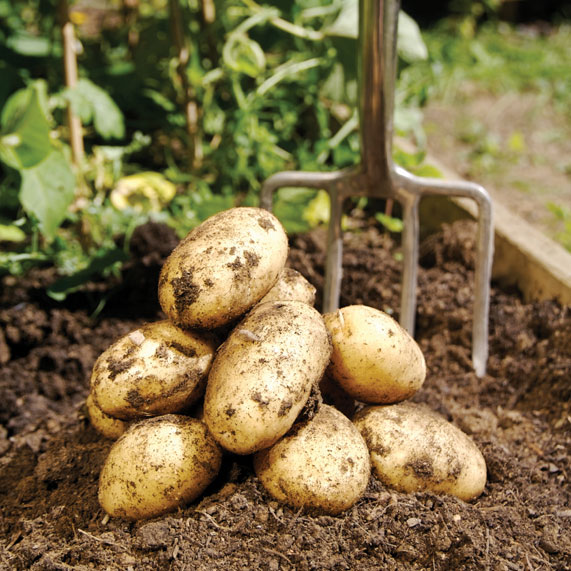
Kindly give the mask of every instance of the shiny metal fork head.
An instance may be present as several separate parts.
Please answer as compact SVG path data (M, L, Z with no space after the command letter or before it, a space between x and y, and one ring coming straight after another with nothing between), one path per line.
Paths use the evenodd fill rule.
M481 185L464 181L449 181L415 176L393 163L392 155L393 119L397 26L400 0L360 0L359 7L359 98L361 162L358 167L332 172L285 171L275 174L264 182L261 192L261 206L271 210L273 193L281 187L307 187L327 190L330 198L331 210L328 234L323 309L324 313L338 309L342 274L342 241L341 220L344 201L350 197L362 196L397 200L402 204L404 228L402 238L403 266L400 317L401 325L413 335L415 322L419 231L419 200L426 195L455 196L473 199L478 204L478 228L473 307L472 360L476 374L481 377L485 374L488 352L488 326L491 268L493 253L492 205L489 195Z

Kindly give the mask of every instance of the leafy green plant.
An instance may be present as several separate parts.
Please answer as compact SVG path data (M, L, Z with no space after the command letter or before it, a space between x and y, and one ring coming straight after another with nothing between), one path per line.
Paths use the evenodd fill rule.
M64 85L61 58L65 46L54 28L58 3L54 0L10 3L0 0L0 52L4 57L0 70L9 80L0 87L1 126L0 145L0 240L11 242L10 250L0 261L3 271L22 272L31 264L54 263L62 277L49 291L58 300L97 275L115 270L127 254L128 240L118 249L117 236L128 236L134 226L151 218L169 223L181 236L216 211L238 204L257 204L261 182L275 172L284 169L322 170L343 168L359 161L358 121L356 111L357 0L331 0L324 3L304 0L270 6L247 0L208 3L215 11L206 18L202 0L141 0L138 15L125 26L98 29L95 35L78 27L82 50L78 59L80 79L73 88ZM328 197L320 191L283 189L277 196L276 210L290 231L302 231L328 220ZM400 78L426 56L426 49L415 22L401 14L399 36ZM411 133L422 141L420 99L405 81L397 94L396 126L399 133ZM69 106L81 123L86 155L78 164L72 165L65 112ZM84 21L79 7L69 17L77 23ZM174 41L168 30L174 22L178 31Z
M68 208L74 197L75 179L61 148L57 147L50 138L50 126L47 107L47 95L42 83L35 83L13 94L4 105L0 119L0 159L7 166L16 170L21 178L19 200L26 213L36 218L43 234L49 241L54 238L56 230L65 217Z

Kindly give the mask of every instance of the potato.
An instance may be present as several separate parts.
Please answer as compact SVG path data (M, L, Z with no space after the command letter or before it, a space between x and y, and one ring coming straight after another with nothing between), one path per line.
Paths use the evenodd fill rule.
M96 361L91 378L91 392L96 406L107 415L125 420L182 411L201 397L204 393L206 378L214 357L215 343L207 334L197 332L185 331L165 320L145 325L121 338L108 348Z
M318 413L308 422L299 426L295 424L291 431L270 448L258 452L254 457L254 467L257 475L264 487L273 497L294 507L314 508L332 514L340 513L355 504L365 491L370 475L370 462L368 449L361 435L349 419L333 407L323 404Z
M377 309L362 305L351 305L343 308L334 313L325 314L324 319L332 337L333 351L328 372L350 396L362 402L380 404L402 401L412 396L423 384L426 374L426 366L423 354L415 341L392 317Z
M231 322L241 316L262 298L276 282L285 264L288 251L287 236L279 221L268 211L257 208L242 207L232 209L216 214L189 233L173 251L163 266L159 281L159 301L163 310L173 322L185 327L214 329Z
M321 315L312 307L300 301L265 302L255 307L248 315L232 332L226 341L219 349L209 375L204 402L204 419L215 439L226 449L238 454L249 454L273 444L290 429L299 413L308 399L312 386L317 384L329 360L331 348L328 334Z
M436 413L424 406L409 401L393 405L367 407L355 415L354 423L363 436L371 453L373 471L382 482L388 486L404 492L427 491L450 494L467 501L475 498L481 494L486 484L486 464L481 452L468 436Z
M301 301L310 305L314 305L315 301L316 289L301 273L291 268L284 268L280 274L276 283L263 298L258 302L293 300Z
M166 415L141 421L131 426L113 445L102 469L99 484L99 501L104 510L111 516L136 520L154 517L173 510L196 499L216 477L221 466L222 452L209 433L204 423L199 420L179 415Z
M86 400L87 413L91 423L95 430L105 437L112 440L116 440L125 432L129 425L129 422L112 417L106 414L97 407L93 400L93 396L89 394Z

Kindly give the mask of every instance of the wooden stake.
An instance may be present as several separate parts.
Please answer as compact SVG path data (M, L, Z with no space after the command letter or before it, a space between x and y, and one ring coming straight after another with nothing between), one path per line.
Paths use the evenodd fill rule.
M76 38L74 28L69 16L69 8L67 0L60 0L60 10L61 28L64 60L65 84L67 88L72 89L77 85L78 76L77 65ZM84 147L81 121L77 115L73 112L71 104L68 104L67 113L70 143L73 163L76 167L80 167L83 162L84 156Z
M190 58L190 52L183 29L183 23L179 0L169 0L170 16L173 29L175 46L177 50L177 58L178 62L177 69L183 92L183 104L188 136L189 136L189 150L188 148L190 170L193 170L201 165L203 156L198 127L198 107L194 99L192 88L189 82L186 69Z

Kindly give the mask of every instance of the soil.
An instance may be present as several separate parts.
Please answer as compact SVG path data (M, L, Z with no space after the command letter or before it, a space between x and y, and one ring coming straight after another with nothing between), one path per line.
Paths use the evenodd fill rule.
M483 452L489 470L485 493L470 504L449 496L426 493L404 494L390 490L372 476L364 497L353 507L337 517L291 509L272 500L254 476L250 457L226 456L220 476L200 500L167 516L137 523L107 517L97 503L98 474L112 442L99 437L86 420L84 406L90 372L96 358L112 341L143 322L162 318L155 295L160 266L176 240L154 226L140 228L132 239L135 257L119 283L97 282L58 305L43 295L43 288L53 277L50 271L38 271L23 280L4 277L0 292L0 557L0 568L20 570L267 569L271 570L348 569L473 569L526 570L571 569L571 409L571 309L550 301L524 304L517 292L494 287L490 320L490 356L487 374L479 380L471 369L470 352L474 227L465 223L446 228L422 248L416 334L428 364L428 378L413 400L426 403L470 435ZM342 304L365 303L397 314L400 274L397 250L390 237L370 228L346 236ZM318 233L291 237L290 263L322 291L325 237ZM103 310L93 312L101 296L108 300Z

